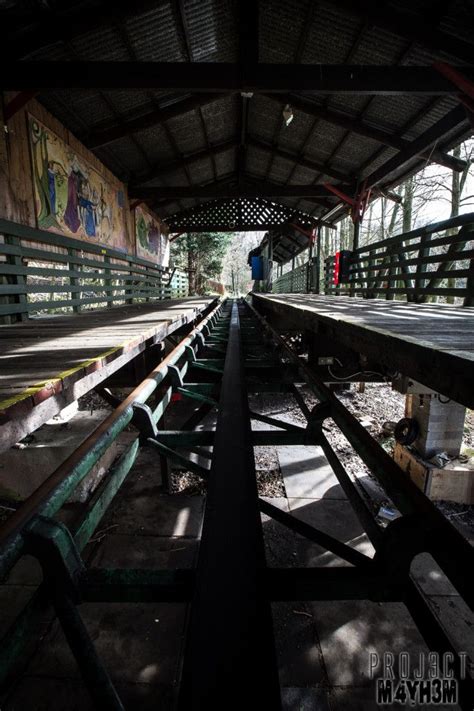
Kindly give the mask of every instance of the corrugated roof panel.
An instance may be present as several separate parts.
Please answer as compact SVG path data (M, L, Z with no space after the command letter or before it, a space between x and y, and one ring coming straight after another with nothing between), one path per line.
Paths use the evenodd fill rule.
M118 31L113 25L95 30L93 22L91 22L91 32L74 38L68 42L71 48L71 59L83 61L126 61L130 59L126 46Z
M308 0L293 0L289 3L285 0L260 0L260 20L259 24L260 40L260 61L274 63L285 63L294 61L297 52L300 44L300 40L305 29L305 23L308 11Z
M186 61L183 42L177 31L177 24L172 2L162 2L152 10L129 19L125 22L125 28L137 59L141 61Z
M236 162L236 149L232 148L224 153L216 155L215 158L216 170L219 176L226 174L235 172Z
M237 15L235 8L235 3L230 0L185 0L184 9L189 32L189 37L192 53L192 60L200 62L206 61L225 62L235 61L237 57L237 39L235 31L235 23Z
M318 3L310 29L306 45L303 54L302 61L306 63L338 64L345 61L356 41L362 25L361 21L338 9L327 1Z

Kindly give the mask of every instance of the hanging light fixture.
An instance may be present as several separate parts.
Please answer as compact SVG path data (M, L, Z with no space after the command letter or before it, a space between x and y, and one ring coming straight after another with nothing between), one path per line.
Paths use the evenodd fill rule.
M288 103L284 108L282 113L286 126L289 126L292 121L294 117L292 107Z

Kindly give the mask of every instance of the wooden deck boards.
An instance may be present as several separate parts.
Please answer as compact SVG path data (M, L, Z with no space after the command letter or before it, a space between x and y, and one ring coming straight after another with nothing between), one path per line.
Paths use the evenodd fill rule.
M137 304L64 316L47 317L13 325L0 326L0 449L9 446L21 436L42 424L68 403L91 389L134 357L149 343L160 341L184 324L188 323L213 302L212 298L190 297L151 303Z
M284 317L286 324L293 322L296 328L305 328L322 333L342 344L369 355L390 368L394 368L428 386L474 409L474 307L461 307L439 304L417 304L383 300L306 294L255 294L256 301L269 315Z

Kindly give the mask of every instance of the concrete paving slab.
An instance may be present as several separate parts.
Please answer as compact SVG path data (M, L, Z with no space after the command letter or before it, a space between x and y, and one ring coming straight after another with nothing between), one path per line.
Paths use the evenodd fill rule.
M161 491L161 484L160 459L155 448L148 446L141 446L139 450L134 464L124 482L120 490L120 497L125 497L131 494L136 493L148 492L152 495Z
M34 588L15 585L5 585L0 587L0 638L5 633L34 593Z
M114 682L122 682L148 684L175 684L187 607L183 604L126 604L116 603L98 604L82 604L79 609L99 655ZM28 670L28 675L60 678L79 679L80 673L58 622L44 639L38 654L33 660Z
M297 565L297 552L296 535L292 530L274 520L265 514L261 514L262 526L264 536L265 550L267 566L272 567L288 567L293 565ZM289 514L289 509L288 500L283 497L261 497L266 501Z
M5 583L8 585L37 585L42 582L43 577L42 574L41 567L37 559L30 555L26 555L21 557L17 564L12 569L8 578Z
M327 690L319 688L309 688L289 687L281 689L282 705L282 711L330 711L328 699L328 694Z
M192 568L195 564L198 547L197 541L180 537L174 538L168 538L152 536L117 534L111 534L106 537L100 546L91 556L89 564L94 567L127 568L158 569L169 569Z
M325 499L288 498L291 514L302 520L367 555L372 557L375 551L348 501ZM351 565L339 557L305 538L297 535L296 541L299 564L303 566L328 566Z
M3 711L22 711L26 709L30 711L96 711L82 681L71 679L62 679L37 676L26 676L9 695L2 705ZM117 692L126 709L138 708L142 711L172 711L174 690L170 685L130 684L116 684Z
M330 683L335 686L374 686L369 674L370 653L377 653L381 661L385 652L392 652L397 660L400 652L408 652L415 667L421 653L427 653L428 649L404 605L400 603L386 603L382 604L364 601L334 601L309 603L319 637L325 665Z
M271 603L280 682L282 687L313 687L326 680L324 669L322 663L322 654L311 611L307 603L295 601Z
M283 446L277 448L281 472L284 480L286 492L289 498L316 498L347 499L336 477L326 459L321 448L296 445L298 446Z
M145 488L139 493L131 493L118 499L115 505L104 518L101 524L101 528L105 528L110 525L117 525L116 533L164 536L184 536L196 538L200 536L204 506L204 500L203 496L163 495L155 488L151 491Z

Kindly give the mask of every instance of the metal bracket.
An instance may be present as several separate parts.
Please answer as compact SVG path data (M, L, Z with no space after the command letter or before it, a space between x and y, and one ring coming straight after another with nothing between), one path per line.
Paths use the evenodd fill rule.
M70 531L65 525L50 518L38 515L27 526L24 533L26 551L38 559L43 569L45 583L50 589L52 593L65 593L76 603L80 602L80 596L78 584L80 578L85 572L85 567Z
M310 423L322 423L323 420L331 416L331 402L320 402L312 408L310 413L309 420Z
M173 388L184 387L184 382L181 373L180 369L175 365L168 365L168 371Z
M450 64L443 62L437 62L433 64L433 68L450 81L453 85L459 89L458 99L465 107L472 127L474 128L474 83Z
M322 429L322 424L325 419L331 415L331 403L327 402L320 402L311 409L306 427L306 432L309 438L313 438L317 442Z
M383 535L381 544L374 558L374 562L383 568L384 574L395 582L407 579L412 561L418 553L430 552L437 529L430 519L418 513L405 515L391 522L387 527Z
M337 187L329 183L324 183L324 187L342 200L351 207L350 213L353 223L362 221L365 211L370 200L372 189L366 187L366 183L365 180L361 188L357 193L355 197L353 198L345 193Z
M194 350L191 345L187 344L185 347L185 352L186 360L189 362L194 362L196 359L196 355Z
M132 405L133 411L132 424L140 431L141 439L145 440L151 437L155 437L158 431L156 424L153 418L153 414L151 409L148 405L138 402L134 402Z
M205 346L206 345L204 336L202 332L200 332L196 334L196 341L200 341L201 346L204 348Z

